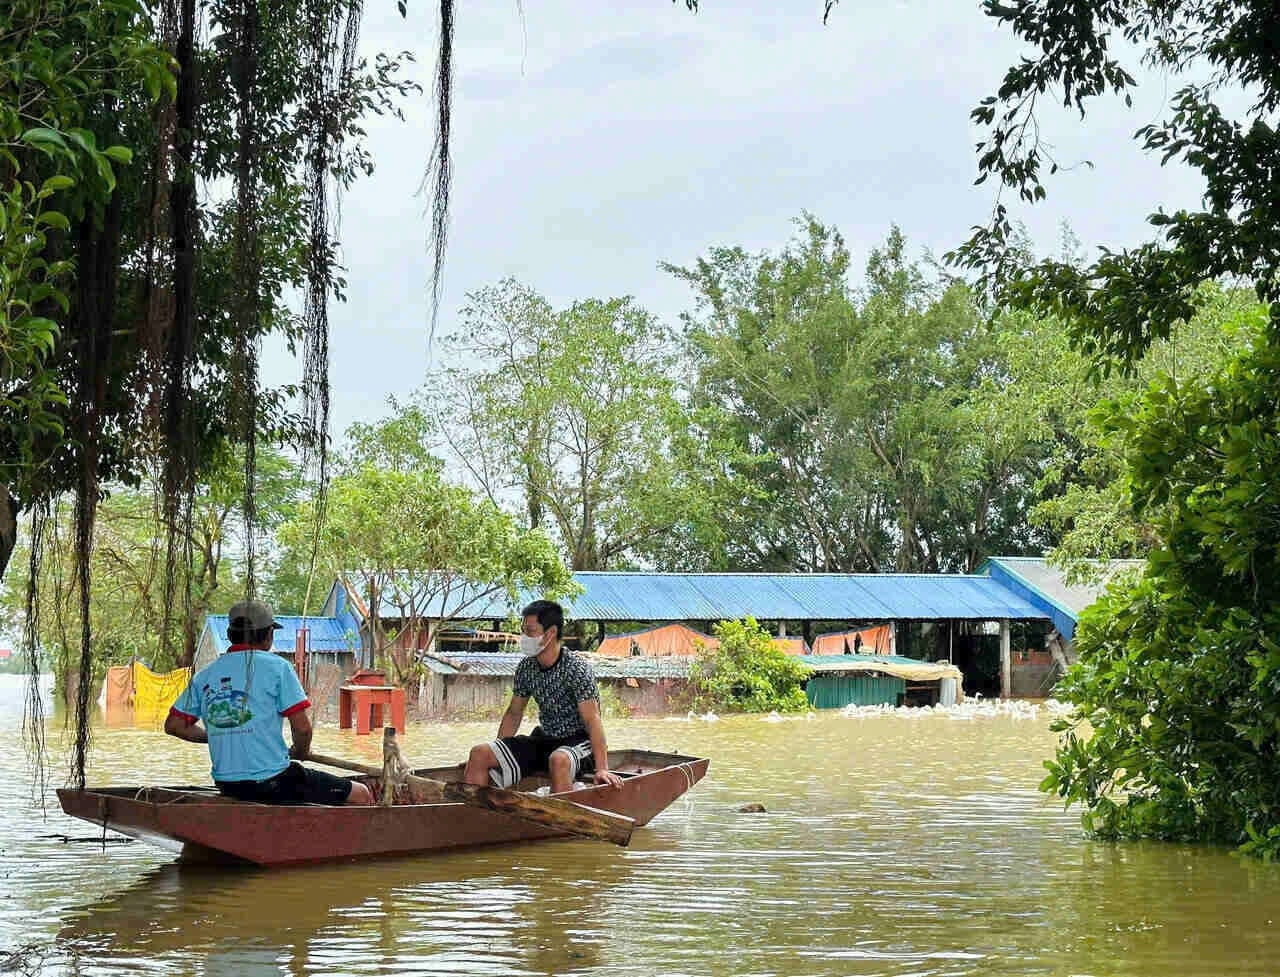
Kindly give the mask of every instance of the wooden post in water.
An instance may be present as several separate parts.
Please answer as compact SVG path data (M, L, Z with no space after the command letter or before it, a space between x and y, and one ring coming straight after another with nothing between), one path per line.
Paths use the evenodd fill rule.
M1006 699L1011 698L1011 631L1009 619L1001 619L1000 624L1000 657L1001 679L1001 698Z
M401 756L396 738L396 727L387 725L384 729L383 754L382 787L380 802L381 806L390 806L394 805L396 783L404 779L404 774L409 772L407 765Z
M295 633L294 668L300 682L306 692L310 692L307 680L306 656L309 632L308 628L299 628Z

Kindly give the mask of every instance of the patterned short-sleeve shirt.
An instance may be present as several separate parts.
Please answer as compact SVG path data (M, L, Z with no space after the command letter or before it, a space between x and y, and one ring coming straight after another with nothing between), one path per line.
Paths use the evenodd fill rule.
M514 682L514 696L525 698L532 697L538 705L540 725L545 736L563 738L587 733L577 708L582 702L592 699L599 700L598 688L592 667L583 657L563 649L555 664L548 668L543 668L535 656L525 658L517 665Z

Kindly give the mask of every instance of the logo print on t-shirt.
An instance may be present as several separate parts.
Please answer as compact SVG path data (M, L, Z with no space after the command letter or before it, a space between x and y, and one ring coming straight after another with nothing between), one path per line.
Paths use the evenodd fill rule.
M222 677L218 690L206 698L205 715L207 724L220 729L228 729L240 727L252 719L252 714L247 705L247 694L232 687L230 677Z

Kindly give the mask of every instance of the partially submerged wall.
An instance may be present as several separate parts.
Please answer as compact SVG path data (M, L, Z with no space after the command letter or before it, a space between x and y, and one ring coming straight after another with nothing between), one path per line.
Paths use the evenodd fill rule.
M429 671L421 684L415 713L419 719L454 720L497 719L508 704L513 690L513 678L505 676L454 674L444 675ZM687 681L679 679L599 679L603 694L619 701L631 716L660 715L668 713L683 701Z

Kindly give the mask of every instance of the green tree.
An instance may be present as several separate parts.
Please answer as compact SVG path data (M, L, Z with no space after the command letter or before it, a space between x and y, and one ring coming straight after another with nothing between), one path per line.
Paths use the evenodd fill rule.
M694 666L691 677L695 708L742 712L799 712L808 710L809 704L802 685L808 673L799 661L776 647L769 633L751 617L743 620L718 622L713 630L719 646L712 650L704 649Z
M971 569L993 552L1022 552L1035 542L1024 515L1050 438L1038 416L1007 406L1023 378L1012 374L1000 344L1005 334L1035 332L1040 325L1030 317L984 316L962 284L932 277L906 257L905 242L896 229L868 261L865 285L857 290L848 281L850 257L838 232L806 215L798 238L776 255L751 255L737 248L717 248L691 268L669 268L695 289L699 307L685 321L697 371L692 413L704 446L720 448L708 461L704 498L726 503L702 507L725 528L719 551L704 551L720 568L839 571Z
M1107 426L1123 435L1129 493L1138 516L1151 520L1161 540L1143 580L1116 588L1082 617L1076 640L1082 657L1060 692L1076 707L1043 787L1085 808L1085 826L1102 836L1229 842L1269 858L1280 855L1280 790L1274 771L1280 715L1280 606L1267 583L1279 569L1280 516L1269 474L1280 458L1274 391L1280 375L1280 351L1260 333L1253 346L1201 383L1181 384L1167 377L1154 383L1129 412L1111 414Z
M545 527L556 534L574 570L606 569L668 530L684 503L684 484L671 463L671 440L681 426L670 333L631 299L585 300L558 312L532 290L509 280L473 294L462 314L462 326L449 340L458 365L444 373L434 398L451 451L492 501L517 503L531 528Z
M82 460L92 453L95 481L137 484L171 448L183 455L189 478L216 460L225 439L245 440L249 401L258 440L316 440L289 403L302 389L259 390L251 351L267 333L283 334L291 346L309 344L316 303L310 295L306 318L287 311L283 294L324 281L319 301L342 290L324 202L331 181L343 187L373 167L362 145L362 118L395 110L394 99L417 89L397 77L406 55L367 62L341 50L339 25L359 6L348 0L294 0L273 4L218 0L180 4L179 24L169 23L170 7L141 0L15 0L0 11L0 257L0 507L0 575L7 566L21 509L78 487ZM238 193L212 192L196 201L190 189L197 180L215 186L235 181ZM253 217L252 242L243 240L246 217ZM78 428L91 411L94 430ZM252 86L252 106L245 101L243 83Z
M1259 305L1250 291L1205 285L1197 298L1198 312L1189 322L1175 325L1167 339L1158 340L1130 374L1098 375L1089 360L1070 350L1065 330L1041 337L1033 349L1026 349L1033 370L1056 383L1057 410L1054 423L1059 426L1054 453L1041 481L1041 497L1028 518L1045 529L1055 544L1054 556L1074 572L1088 573L1098 560L1144 557L1161 543L1153 511L1140 516L1134 511L1126 478L1126 429L1109 423L1112 417L1125 417L1139 410L1142 396L1150 385L1171 378L1183 386L1208 384L1211 375L1255 341L1267 324L1267 307Z
M1085 115L1097 97L1128 95L1136 80L1123 61L1131 57L1185 83L1172 97L1167 118L1138 129L1137 140L1164 163L1185 163L1205 180L1198 205L1149 216L1158 238L1135 248L1110 251L1084 266L1050 260L1028 267L1007 249L1010 216L1004 207L955 257L977 268L1007 301L1060 316L1077 346L1096 358L1099 371L1132 371L1153 345L1195 316L1205 281L1246 282L1271 309L1251 346L1199 384L1161 376L1127 412L1110 413L1107 429L1120 436L1129 498L1136 514L1154 525L1159 540L1142 581L1116 590L1082 619L1078 637L1082 657L1063 688L1076 709L1043 787L1085 807L1085 825L1105 835L1243 842L1247 851L1270 858L1280 853L1280 803L1273 771L1280 727L1280 684L1274 635L1280 616L1274 581L1280 541L1280 484L1271 476L1280 425L1280 305L1280 194L1274 172L1280 141L1274 118L1280 99L1275 40L1280 34L1280 8L1264 3L1087 2L1068 5L986 3L986 12L1033 46L1035 53L1008 69L999 91L974 110L975 121L991 129L980 150L979 169L1030 202L1046 195L1042 177L1057 167L1038 137L1037 100L1048 92ZM1223 112L1216 99L1242 88L1252 100L1240 119Z
M405 432L421 431L422 416L411 407L376 425L359 425L351 431L354 448L339 461L340 471L331 484L318 532L312 500L305 501L277 533L283 549L295 565L306 565L315 545L317 578L327 582L342 576L371 609L392 608L404 627L400 633L387 634L377 613L372 615L371 633L374 655L387 661L397 683L415 676L422 649L430 647L441 624L465 619L500 594L517 601L528 590L559 597L572 591L572 579L547 535L541 529L524 529L490 500L444 480L441 463L425 454L421 442Z
M256 588L256 446L288 441L323 463L328 438L327 306L342 290L330 203L332 193L370 169L361 121L417 87L397 77L403 58L358 58L360 0L17 0L0 12L0 208L17 222L12 236L0 225L0 304L6 348L0 364L0 573L15 546L18 513L31 512L33 594L53 508L71 494L75 567L61 584L80 610L80 672L93 666L92 553L99 502L109 485L139 486L159 470L165 563L166 613L192 623L194 613L171 583L181 577L194 495L227 440L242 446L245 591ZM302 352L304 382L296 388L264 389L256 368L259 344L272 333ZM89 736L87 686L76 708L75 780L81 784ZM291 289L303 293L303 315L289 314L282 297Z
M92 132L105 108L133 97L142 106L175 89L166 52L152 38L151 24L135 0L13 0L0 8L0 460L0 577L4 573L17 541L17 514L38 490L57 442L64 437L68 393L55 374L56 357L75 295L75 262L68 243L73 223L95 215L116 193L118 169L132 162L132 152L111 134Z
M91 617L96 649L95 678L109 665L124 663L137 656L160 670L192 662L206 614L225 611L243 593L243 465L235 451L226 448L198 492L184 549L191 557L181 568L180 588L189 592L190 615L174 616L166 608L164 533L158 477L140 489L115 484L100 505L93 542ZM55 531L46 542L48 550L40 568L37 601L42 608L36 637L60 681L79 664L78 602L65 594L64 581L72 575L74 563L73 541L68 533L70 506L65 500L56 512ZM261 523L275 527L284 516L296 490L297 468L278 452L266 451L261 459L258 498ZM10 629L19 630L25 610L24 588L11 582L0 587L0 617ZM175 630L166 642L164 627Z

